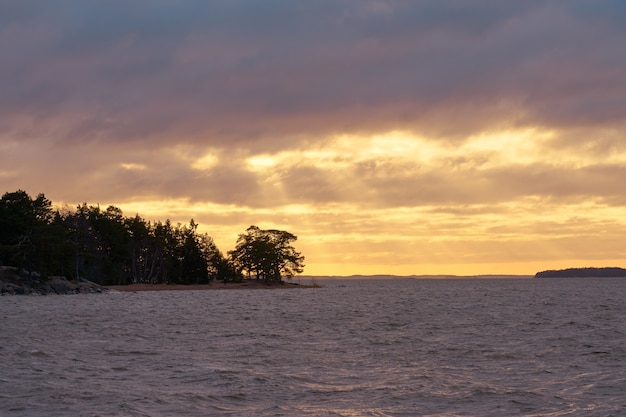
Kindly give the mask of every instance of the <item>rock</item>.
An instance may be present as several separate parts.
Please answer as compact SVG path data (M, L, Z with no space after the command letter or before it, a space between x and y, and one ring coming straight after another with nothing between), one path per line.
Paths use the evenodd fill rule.
M11 283L0 281L0 294L23 294L25 290L21 287L17 285Z
M84 279L79 282L68 281L65 277L57 276L42 278L37 274L12 267L0 267L0 295L13 295L36 294L44 295L49 294L66 294L89 293L99 293L107 290L99 285Z
M72 283L63 278L57 277L52 277L50 281L48 282L48 286L52 289L54 293L63 294L76 293L75 288L77 287Z

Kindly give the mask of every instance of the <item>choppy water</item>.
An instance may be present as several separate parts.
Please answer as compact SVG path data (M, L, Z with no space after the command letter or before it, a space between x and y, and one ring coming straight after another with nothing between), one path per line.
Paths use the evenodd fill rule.
M522 416L626 416L626 279L581 279L405 280L373 280L325 281L322 289L156 292L55 296L0 296L0 416Z

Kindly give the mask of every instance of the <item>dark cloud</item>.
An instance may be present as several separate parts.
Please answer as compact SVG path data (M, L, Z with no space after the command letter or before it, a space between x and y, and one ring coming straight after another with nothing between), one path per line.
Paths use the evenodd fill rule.
M309 139L337 132L380 132L401 128L449 137L460 137L498 124L555 126L624 125L626 62L622 45L626 16L621 2L589 2L397 1L239 1L219 2L189 1L178 3L163 1L55 2L54 7L38 1L1 5L0 109L5 116L0 129L24 140L48 136L69 143L88 141L148 141L156 145L172 140L228 146L290 147L299 139ZM33 119L28 125L19 121L25 114Z

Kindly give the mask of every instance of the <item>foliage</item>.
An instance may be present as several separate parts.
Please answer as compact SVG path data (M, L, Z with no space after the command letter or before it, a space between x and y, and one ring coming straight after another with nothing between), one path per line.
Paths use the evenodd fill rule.
M4 194L0 200L0 264L9 264L31 270L40 270L44 271L53 266L59 258L63 258L63 233L59 229L49 226L53 216L51 202L41 193L33 200L23 189L18 191ZM35 256L40 253L44 256Z
M139 216L126 217L118 207L110 206L104 211L98 206L81 204L75 210L65 209L53 210L51 202L41 193L34 200L23 190L5 194L0 198L0 265L10 265L32 271L37 271L46 276L59 275L78 280L85 278L103 285L138 283L171 283L186 284L207 283L214 279L221 279L233 270L210 237L197 231L198 224L192 219L189 225L172 225L169 220L164 223L147 221Z
M147 221L138 215L127 218L119 208L110 206L103 210L97 205L80 204L73 210L66 208L54 210L50 201L42 193L33 199L23 190L4 194L0 200L0 265L13 266L30 271L36 271L44 276L61 275L77 280L87 279L102 285L142 283L203 284L216 279L225 281L239 281L243 279L243 272L269 282L280 281L283 276L288 278L302 272L304 257L290 244L298 238L287 231L263 230L251 225L238 239L236 248L225 258L209 235L198 233L198 225L193 219L186 225Z
M103 210L97 205L81 204L74 210L67 208L53 210L51 202L41 193L34 200L23 190L10 193L5 193L0 200L0 266L9 265L40 273L45 276L60 275L78 280L87 279L103 285L141 283L203 284L216 279L225 281L241 281L244 273L266 281L281 281L283 276L288 278L302 272L304 257L290 244L298 238L287 231L263 230L251 225L238 239L236 248L225 258L209 235L198 233L198 225L193 219L186 225L147 221L138 215L127 218L119 208L110 206Z
M290 279L294 275L303 271L304 263L304 257L290 244L298 238L289 232L277 230L263 230L255 226L250 226L244 234L239 235L235 249L229 252L230 259L239 271L245 272L249 277L253 275L258 279L262 279L269 282L276 281L280 282L283 276Z

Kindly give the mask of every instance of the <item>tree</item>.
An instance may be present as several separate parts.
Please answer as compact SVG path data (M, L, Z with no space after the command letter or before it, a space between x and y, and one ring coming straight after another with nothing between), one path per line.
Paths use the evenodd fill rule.
M237 269L246 273L249 277L253 275L258 279L262 279L268 282L280 282L283 276L290 279L295 275L303 271L304 256L292 246L292 242L296 241L297 237L289 232L271 229L263 230L255 226L250 226L244 234L239 235L235 249L229 252L230 259Z
M203 284L208 283L209 279L208 268L208 262L202 251L201 244L198 238L197 229L198 225L192 218L189 225L189 227L183 227L183 235L181 248L181 283L186 284Z
M6 263L32 270L36 269L50 271L50 265L54 260L59 237L58 231L49 227L54 218L51 203L42 193L33 200L23 189L15 192L7 192L0 199L0 264Z
M165 246L155 234L158 226L154 226L137 215L133 218L129 218L125 220L126 227L131 239L131 281L134 283L157 283L164 281L166 255L165 257Z
M125 220L122 210L114 206L110 206L104 211L100 210L99 206L90 206L89 220L92 227L98 232L101 239L98 246L98 253L100 257L102 275L101 281L107 284L115 284L120 285L129 284L131 281L129 273L132 255L131 256L130 235L125 224Z
M73 261L71 267L67 269L67 274L78 280L86 276L93 281L98 282L99 275L96 271L99 264L97 254L101 239L98 232L91 226L89 218L90 207L85 203L78 205L74 213L68 209L63 211L57 211L56 222L66 230L67 242L71 245L73 254Z
M192 219L189 225L172 226L171 221L151 223L137 215L131 218L125 217L121 209L111 205L104 211L97 205L79 204L74 211L68 208L53 210L51 202L41 193L34 200L23 190L4 194L0 199L0 265L9 265L23 268L40 276L61 275L78 279L89 279L99 284L160 283L190 284L209 283L212 279L237 280L243 276L219 250L211 237L198 232L198 224Z
M207 264L208 276L208 280L211 281L214 279L223 279L228 274L228 270L224 269L225 258L222 253L217 247L214 241L208 234L205 233L197 236L197 243L200 251Z
M173 227L170 220L168 218L165 223L159 222L155 223L153 229L152 233L161 252L162 260L163 263L159 278L156 282L165 283L176 283L178 275L179 267L178 269L179 258L177 255L179 243L178 232L178 228Z

